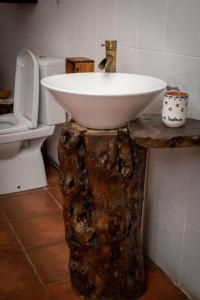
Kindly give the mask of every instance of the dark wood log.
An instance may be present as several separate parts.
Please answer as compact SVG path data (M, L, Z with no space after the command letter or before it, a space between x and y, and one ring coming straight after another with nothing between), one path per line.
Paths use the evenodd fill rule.
M61 133L59 145L59 157L61 168L60 185L65 198L64 211L64 217L66 233L66 239L70 249L70 258L69 267L72 284L78 295L82 295L85 300L128 300L135 299L144 291L144 274L141 241L141 219L144 188L144 181L146 158L146 149L150 147L162 148L167 147L187 147L200 145L200 120L188 119L186 125L180 128L169 128L162 123L160 115L144 115L128 124L127 128L107 131L90 130L79 126L74 122L64 127Z
M176 147L183 147L200 146L200 121L198 120L188 118L185 125L179 128L172 128L168 127L163 123L161 119L161 115L141 115L137 120L131 121L128 125L128 129L132 140L139 146L148 148L151 147L155 148Z
M127 129L105 131L89 130L72 123L63 128L60 136L59 149L59 157L61 169L60 184L65 199L64 210L64 216L66 235L66 239L70 249L70 257L69 268L73 287L77 294L88 300L127 300L136 299L144 290L144 273L141 240L141 226L142 204L144 196L144 180L146 157L146 149L137 145L131 140Z

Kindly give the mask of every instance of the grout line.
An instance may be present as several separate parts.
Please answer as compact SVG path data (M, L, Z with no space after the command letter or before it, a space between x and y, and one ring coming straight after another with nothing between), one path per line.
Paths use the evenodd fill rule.
M64 239L60 239L52 242L48 242L44 244L41 244L33 246L24 247L24 249L29 250L36 248L47 247L45 246L50 246L58 244L65 243L67 247L67 245L65 239L64 237Z
M23 195L28 193L37 192L42 190L46 188L44 187L46 186L35 189L30 189L25 191L21 191L17 192L4 194L0 195L0 201L1 203L1 199L10 198L12 198L19 195Z
M51 194L51 193L47 188L46 190L52 199L58 206L62 211L63 209L63 207L59 202L54 196L55 195Z
M95 48L96 46L96 45L98 37L98 29L97 31L98 23L97 13L98 7L97 0L95 2Z
M151 236L150 252L150 256L152 260L155 260L155 256L153 252L155 245L154 246L154 241L156 229L157 214L158 208L157 209L158 196L158 192L157 188L158 184L158 167L157 163L154 158L153 161L154 165L156 162L156 172L154 169L155 181L155 182L152 199L153 200L151 204L152 214L153 222ZM149 151L149 166L150 164L150 160L152 159L151 154L151 148ZM149 178L149 173L148 176Z
M164 17L165 17L164 32L164 39L163 48L163 52L166 53L166 48L167 34L167 21L168 11L168 7L169 5L168 0L166 0L165 13Z
M137 50L140 48L138 47L139 41L139 26L140 12L140 5L139 0L137 0L137 17L135 18L137 18L136 33L136 45L135 49Z
M172 55L185 58L191 58L199 60L200 59L200 55L197 55L195 56L191 54L186 54L174 52L168 51L167 52L162 50L154 49L149 49L141 47L138 46L138 43L139 27L137 24L137 37L136 46L132 47L128 47L124 45L119 45L119 47L128 49L141 50L148 52L152 52L156 54L156 53L160 53L164 55ZM85 40L82 42L90 43L98 46L98 42L102 42L98 40L97 41L96 43L91 41L85 41ZM71 40L75 42L79 40L73 39Z
M180 259L180 263L178 277L178 285L180 288L181 282L182 267L183 261L184 248L185 238L186 228L187 218L187 214L189 198L189 174L190 172L188 172L187 175L187 190L185 202L185 208L184 217L184 221L182 237L181 250ZM188 158L189 162L188 160L189 167L188 165L190 171L191 171L191 162Z
M35 289L34 288L33 286L32 288L19 290L15 292L11 292L10 294L10 292L3 295L0 295L0 300L3 300L10 299L11 296L13 300L14 299L13 296L18 296L22 293L27 292L29 292ZM48 295L46 296L48 296L48 300L53 300L55 299L51 297L53 297L46 288L45 286L45 293L47 290ZM26 299L28 300L27 297ZM69 300L68 298L67 300Z
M61 207L59 207L57 211L47 213L43 213L29 216L29 217L16 218L12 218L8 220L11 222L15 222L22 221L35 218L44 217L53 215L57 214L61 212L59 208ZM1 209L4 210L4 208Z
M18 219L19 218L13 219L9 219L8 218L9 222L14 223L18 223L22 221L25 221L31 219L37 219L41 217L47 217L59 214L63 213L62 212L62 210L60 210L50 213L46 214L42 214L38 215L38 214L34 216L27 217ZM2 210L3 212L3 207Z
M14 228L12 224L9 220L4 212L3 213L3 214L6 219L11 230L17 241L21 247L22 251L27 259L33 270L33 271L35 274L37 278L43 287L45 287L44 283L41 277L33 263L31 259L26 251L26 250L23 245L23 244L17 234L17 233Z
M70 275L69 278L64 280L51 283L46 284L45 286L48 287L52 286L56 284L61 284L67 282L71 281L70 280ZM66 300L67 300L67 299L66 298Z
M114 28L113 29L114 39L117 40L117 13L118 5L117 0L115 0L114 5L114 20L113 21L114 25L113 23Z
M47 293L49 298L52 299L52 297L48 290L49 289L46 289L45 285L40 275L28 254L22 242L18 236L17 233L14 228L12 224L7 217L4 211L2 213L5 218L6 219L11 230L13 234L20 246L22 251L24 254L35 275L38 280ZM27 291L29 290L31 289L27 289Z

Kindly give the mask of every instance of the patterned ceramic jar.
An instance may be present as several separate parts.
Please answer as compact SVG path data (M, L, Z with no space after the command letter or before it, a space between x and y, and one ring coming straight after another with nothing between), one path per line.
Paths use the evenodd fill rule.
M170 127L180 127L184 125L186 121L186 117L188 98L188 94L183 92L177 91L170 91L165 94L165 95L163 99L162 118L164 124Z

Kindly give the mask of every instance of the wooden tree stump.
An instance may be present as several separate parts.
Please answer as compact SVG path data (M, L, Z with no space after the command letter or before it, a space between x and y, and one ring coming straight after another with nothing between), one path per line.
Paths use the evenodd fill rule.
M135 299L144 291L144 274L141 241L141 219L144 188L144 181L146 158L146 149L150 147L158 148L173 147L183 147L200 146L200 120L188 119L186 125L180 128L168 128L162 123L160 115L144 115L135 120L130 122L126 128L110 131L95 131L80 127L75 123L71 123L61 131L59 146L59 157L61 168L60 184L65 199L64 210L64 217L66 233L66 239L70 249L70 258L69 267L72 284L76 292L87 300L130 300Z
M144 290L144 276L143 259L141 243L141 222L146 157L146 149L137 145L131 140L127 129L104 131L90 130L79 126L75 123L71 123L64 127L60 135L59 150L59 157L61 168L60 184L65 199L64 210L64 217L66 233L66 238L70 251L69 268L73 287L77 294L88 300L127 300L136 299Z

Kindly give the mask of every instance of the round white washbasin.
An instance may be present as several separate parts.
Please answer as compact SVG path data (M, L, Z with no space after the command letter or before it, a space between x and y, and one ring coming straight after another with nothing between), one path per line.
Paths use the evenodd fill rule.
M49 90L55 98L55 99L66 111L70 112L74 120L81 125L88 128L101 129L113 129L122 127L129 121L135 119L153 99L162 94L166 87L166 83L159 79L152 77L140 75L121 73L73 73L69 74L55 75L42 79L41 84Z

